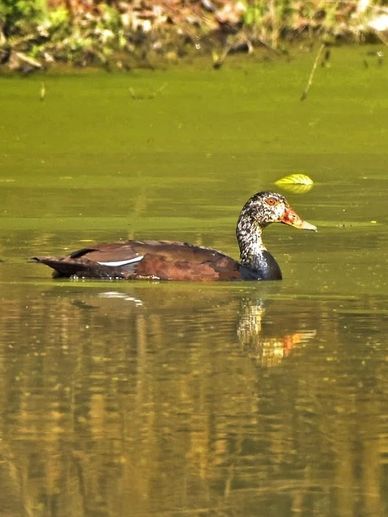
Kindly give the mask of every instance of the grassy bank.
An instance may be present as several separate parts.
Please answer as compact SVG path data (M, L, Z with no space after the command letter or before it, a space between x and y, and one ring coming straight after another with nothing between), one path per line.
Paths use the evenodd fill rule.
M297 42L306 45L319 41L329 44L339 42L387 41L388 19L388 8L376 0L361 0L346 2L312 0L308 2L293 0L247 0L243 1L207 0L187 2L183 0L131 1L107 0L103 2L92 0L0 0L0 66L4 69L16 70L26 72L62 63L78 66L104 66L108 68L129 69L135 67L153 67L168 62L175 62L198 55L208 55L215 67L221 66L225 59L230 53L241 52L253 54L258 53L260 49L273 55L287 51L290 43Z

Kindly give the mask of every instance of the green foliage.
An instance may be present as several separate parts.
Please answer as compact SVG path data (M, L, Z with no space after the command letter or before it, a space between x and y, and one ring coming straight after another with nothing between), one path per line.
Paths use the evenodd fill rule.
M244 18L244 22L246 26L251 27L260 24L262 20L264 12L261 2L257 1L251 2L245 2L246 10Z
M257 0L245 1L245 14L243 19L244 25L248 30L259 37L262 41L270 41L274 47L278 46L279 40L282 33L287 28L294 29L298 19L298 13L296 8L291 0L275 1Z
M60 61L83 64L115 62L119 67L130 67L135 60L148 66L155 55L164 57L186 55L192 50L207 52L214 56L214 66L219 68L230 51L253 53L258 46L280 52L286 40L316 37L326 43L333 43L340 37L354 38L358 41L363 27L370 32L368 21L372 15L378 17L378 0L371 0L367 11L356 16L355 4L351 7L343 2L316 0L299 1L295 0L234 0L215 3L214 12L201 17L193 8L195 3L197 9L199 3L181 1L174 13L162 2L150 14L149 2L138 4L130 1L114 2L110 0L76 1L69 4L63 0L57 7L49 6L48 0L0 0L0 64L12 63L13 69L20 69L16 57L22 52L26 61L30 57L36 59L42 65ZM225 41L225 25L234 28Z
M49 11L47 17L46 22L51 31L56 31L62 28L66 27L69 22L69 14L68 10L62 7L57 8L57 9Z
M0 0L0 26L3 32L6 37L16 34L20 34L38 22L42 17L47 8L45 0Z

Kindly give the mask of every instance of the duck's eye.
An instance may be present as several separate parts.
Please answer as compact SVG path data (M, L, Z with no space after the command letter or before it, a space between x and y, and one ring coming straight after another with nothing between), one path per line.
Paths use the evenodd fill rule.
M275 198L271 197L266 199L266 203L271 206L273 206L277 204L278 204L278 200Z

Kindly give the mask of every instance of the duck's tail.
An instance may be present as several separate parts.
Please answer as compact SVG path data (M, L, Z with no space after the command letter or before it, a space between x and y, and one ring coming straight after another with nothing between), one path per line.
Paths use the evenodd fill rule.
M123 268L106 266L106 265L85 259L81 260L70 257L61 258L48 256L39 256L30 258L30 262L45 264L54 270L53 278L68 278L72 277L87 278L117 279L128 278L130 272Z
M82 268L82 264L75 261L71 262L67 261L66 262L60 258L48 256L40 256L36 257L33 257L29 260L32 262L44 264L48 266L54 270L54 277L70 277L79 273Z

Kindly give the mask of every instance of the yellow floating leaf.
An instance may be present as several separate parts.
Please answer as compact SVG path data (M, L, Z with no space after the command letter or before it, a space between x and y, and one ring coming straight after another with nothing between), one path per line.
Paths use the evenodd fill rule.
M274 182L276 185L281 187L285 190L295 193L305 193L311 190L314 184L313 180L308 176L304 174L300 173L296 173L289 175Z
M275 184L279 185L288 184L309 185L313 185L313 180L308 176L304 174L300 173L296 173L289 175L276 181Z

